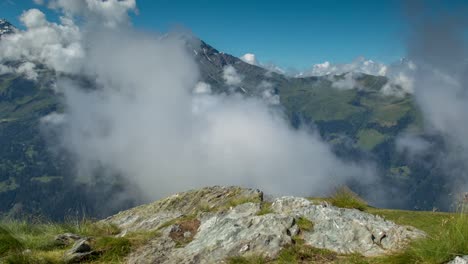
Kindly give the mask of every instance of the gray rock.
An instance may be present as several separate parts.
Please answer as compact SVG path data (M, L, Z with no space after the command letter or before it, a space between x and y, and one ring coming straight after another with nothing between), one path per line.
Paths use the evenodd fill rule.
M76 242L73 246L68 252L72 254L75 253L82 253L91 251L91 247L88 240L86 239L80 239L80 240Z
M88 239L81 239L76 242L75 243L72 248L65 253L64 258L65 262L68 263L76 263L81 262L87 260L98 254L94 251L93 251L89 242Z
M113 224L125 231L149 230L156 229L169 221L184 215L196 214L205 211L217 211L221 209L229 209L229 205L233 202L242 200L249 201L261 201L263 198L263 193L258 190L235 187L228 187L214 186L176 194L150 204L139 206L129 210L121 212L104 220L104 222Z
M464 255L466 256L458 256L453 260L447 263L448 264L468 264L468 255Z
M412 239L420 238L424 236L423 232L411 227L401 226L395 224L380 217L353 209L338 208L330 205L316 205L304 198L292 197L283 197L276 200L272 205L272 210L277 213L283 215L291 215L297 217L304 217L313 222L314 226L313 231L303 231L303 237L306 243L314 247L328 249L342 254L357 253L367 256L374 256L401 249Z
M226 213L220 213L203 220L192 242L181 248L174 248L164 235L153 241L150 246L130 256L129 263L218 263L228 256L233 256L247 254L253 254L262 255L266 257L275 257L284 246L292 243L292 239L290 235L289 229L293 227L295 222L293 217L273 214L269 214L260 216L256 215L260 208L260 204L247 203L238 206ZM147 253L149 249L150 253L142 254L142 251Z
M128 263L220 263L229 257L237 256L258 255L274 259L284 247L292 244L298 235L310 246L328 249L342 254L359 253L369 257L388 253L403 248L410 239L423 237L424 233L411 227L401 226L377 216L356 210L338 208L325 203L321 204L314 204L304 198L292 197L284 197L276 199L271 206L272 213L259 215L263 196L260 191L235 187L211 187L178 194L159 201L120 213L103 221L118 225L127 232L159 229L159 234L127 257ZM313 230L301 230L296 223L300 217L305 218L314 223Z
M70 244L75 242L76 241L82 239L82 237L78 235L70 233L63 233L65 234L60 234L56 236L54 240L58 243L64 245L70 245Z

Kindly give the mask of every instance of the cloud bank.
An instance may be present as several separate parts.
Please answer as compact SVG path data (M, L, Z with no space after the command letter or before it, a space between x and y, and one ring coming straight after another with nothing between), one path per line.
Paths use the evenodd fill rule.
M96 174L112 181L113 174L122 176L139 187L148 198L153 199L175 192L207 185L240 185L260 188L271 194L322 195L352 179L359 179L361 183L372 182L374 173L372 166L351 163L340 160L316 132L306 129L293 129L277 105L280 99L271 92L271 83L261 83L265 91L262 98L251 98L238 94L212 94L210 86L199 79L198 67L192 56L186 49L186 43L176 34L154 35L138 32L129 26L128 13L137 9L135 1L99 0L73 1L57 0L44 3L63 14L59 23L50 23L41 11L34 9L25 12L21 18L27 29L8 37L0 43L0 57L5 60L18 60L42 64L58 73L66 73L83 78L91 82L82 82L57 75L56 90L63 99L65 109L63 113L52 113L42 119L44 126L60 136L59 146L74 158L77 180L90 183ZM223 77L227 85L239 86L243 79L231 65L224 67ZM74 19L78 16L86 19L82 26L78 26ZM28 64L23 70L30 70L32 66ZM82 83L93 83L91 87Z
M408 19L411 30L408 42L408 57L418 66L415 70L413 87L415 100L420 107L424 117L427 132L441 135L444 139L447 149L439 154L438 158L443 166L448 182L455 192L467 191L468 187L468 144L466 138L466 131L468 131L468 119L466 113L468 109L468 41L466 37L466 30L468 23L465 14L468 9L466 5L456 10L443 10L436 16L430 7L422 5L418 6L414 5L407 9L409 14Z

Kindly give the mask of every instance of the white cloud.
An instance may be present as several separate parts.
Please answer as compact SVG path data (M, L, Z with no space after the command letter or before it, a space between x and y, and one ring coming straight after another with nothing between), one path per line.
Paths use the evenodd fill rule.
M296 77L321 76L330 75L330 80L335 81L332 85L333 87L341 89L360 88L355 81L355 77L362 73L377 76L383 76L387 77L389 81L383 86L381 92L386 95L403 96L414 92L414 76L416 67L414 63L408 60L404 60L388 65L376 62L372 60L368 60L363 57L360 57L350 63L338 64L333 64L327 61L323 63L313 65L309 70L297 74ZM334 75L342 75L344 74L346 78L335 78Z
M62 24L51 23L46 20L44 14L40 11L36 9L32 9L23 13L20 18L26 27L26 31L18 31L14 34L10 34L3 37L0 43L0 63L11 60L37 62L41 63L55 70L68 73L77 71L84 53L81 43L81 33L78 27L70 20L64 18L61 20Z
M238 74L236 69L231 65L228 65L223 68L223 77L227 85L232 86L236 86L240 85L244 77Z
M44 5L45 1L44 3L44 0L33 0L34 3L38 5Z
M25 11L20 18L21 21L26 27L31 29L36 28L43 27L47 26L48 23L45 17L45 14L40 11L41 10L35 9L31 9L26 11Z
M274 92L273 85L272 83L264 80L263 79L257 88L262 91L261 97L269 104L272 105L279 105L280 103L280 99L279 95Z
M248 53L244 54L244 55L240 57L240 59L247 63L251 64L252 65L256 65L257 67L258 63L259 62L257 62L255 54L249 53Z
M97 20L98 21L106 26L113 27L128 23L129 20L128 11L137 11L136 0L105 0L107 1L99 0L49 0L49 6L50 8L62 10L67 16L82 16L86 17L87 21L94 24Z
M28 62L24 62L17 67L2 65L4 64L0 64L0 75L5 74L9 74L14 73L21 74L25 76L25 78L32 80L37 80L38 74L35 70L36 65L34 63Z
M100 175L104 177L103 168L111 174L122 175L140 187L146 195L153 199L175 192L206 185L240 185L260 188L272 194L311 194L320 195L356 176L363 182L372 179L372 169L343 161L335 156L328 145L316 133L302 129L292 129L278 107L272 107L279 99L273 92L273 86L267 82L262 83L260 88L264 91L264 98L246 98L239 94L219 95L209 93L209 85L199 82L198 68L182 39L171 35L162 38L122 29L118 31L110 30L89 31L80 40L79 45L85 47L79 73L98 83L98 89L90 91L69 80L62 79L56 84L64 96L65 110L63 116L54 114L43 119L45 125L62 135L61 146L75 157L77 174L89 181L95 170L100 169ZM233 66L225 66L224 77L227 85L239 85L242 79Z
M37 80L38 76L38 74L35 70L36 65L34 63L28 62L26 62L22 64L16 69L16 72L21 74L25 75L26 78L32 80Z
M195 87L194 89L194 93L197 94L210 94L211 92L211 85L207 83L203 82L198 82Z
M425 152L434 157L431 161L436 162L439 172L436 176L446 182L442 184L437 180L438 185L452 186L452 194L466 191L468 187L468 143L467 139L468 123L468 98L467 94L468 88L468 64L466 58L468 51L468 41L465 37L465 30L468 26L467 21L458 16L458 12L450 13L449 9L445 16L433 16L432 11L422 4L411 16L414 21L410 21L409 34L411 40L408 44L408 58L415 63L408 64L405 73L410 73L412 79L410 87L424 121L424 133L437 136L439 140L431 142L438 145L437 151ZM408 138L404 136L399 140L406 143L407 149L417 152L425 151L427 144L416 137ZM401 82L407 82L407 78L401 77ZM445 200L448 195L443 193Z
M402 152L407 152L407 156L411 159L415 158L417 156L424 155L429 148L431 147L431 143L415 135L409 134L403 134L397 138L396 143L397 151Z
M75 159L76 176L91 182L97 169L103 178L119 174L140 187L148 197L157 198L174 192L207 185L240 185L260 188L274 194L320 195L356 176L362 183L372 179L373 170L368 166L345 162L337 158L317 133L303 129L293 129L277 105L279 100L271 83L262 82L258 88L264 98L247 98L238 94L227 95L211 94L209 84L200 82L197 65L180 36L169 34L164 37L135 32L129 27L109 28L119 23L128 24L128 12L136 8L134 1L98 0L75 1L57 0L48 2L50 6L65 13L59 23L48 22L39 10L28 10L21 18L27 29L5 37L0 43L0 62L8 60L25 61L18 69L27 76L34 78L35 65L40 63L58 72L81 76L96 84L93 90L58 74L57 89L64 98L64 113L54 113L42 119L46 131L53 131L60 136L59 145ZM224 81L230 86L240 85L243 78L231 64L223 69ZM85 20L81 29L74 21L74 16L82 16Z
M6 74L14 72L14 69L8 66L0 64L0 74Z
M332 81L332 87L339 89L345 90L350 89L359 89L361 88L357 82L355 78L359 77L360 73L350 72L347 73L340 76L330 75L328 80Z
M359 57L350 63L340 64L333 64L327 61L323 63L313 65L310 69L297 75L300 77L313 76L334 75L338 75L350 72L365 73L365 74L378 75L385 76L387 71L387 66L381 63L375 62L372 60L368 60L363 57Z

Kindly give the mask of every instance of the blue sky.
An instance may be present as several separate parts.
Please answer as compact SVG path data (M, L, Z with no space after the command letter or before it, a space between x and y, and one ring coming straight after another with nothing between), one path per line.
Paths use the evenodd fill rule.
M359 56L386 63L393 62L404 56L404 27L401 2L394 0L349 1L327 0L284 1L248 0L227 1L221 0L137 0L139 14L133 16L133 22L136 27L148 30L164 31L181 26L190 30L196 35L219 50L238 56L253 52L262 63L272 62L285 68L307 68L313 64L328 61L339 63L349 62ZM36 6L32 0L0 0L0 16L18 24L17 18L23 10ZM45 7L38 7L44 11Z

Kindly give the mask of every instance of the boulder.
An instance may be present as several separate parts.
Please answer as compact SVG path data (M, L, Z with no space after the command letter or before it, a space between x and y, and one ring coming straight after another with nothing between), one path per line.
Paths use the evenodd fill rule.
M89 242L89 239L85 238L83 238L75 242L75 243L72 248L65 253L64 257L64 261L67 263L77 263L85 261L90 259L97 254L95 251L93 251Z
M255 201L260 202L263 198L263 194L260 190L249 189L238 187L229 187L213 186L176 194L152 203L136 207L126 211L121 212L104 220L104 222L114 224L124 231L132 231L153 230L158 228L169 221L185 215L189 215L207 211L214 211L229 207L241 201Z
M55 240L56 243L64 245L69 245L77 241L78 240L82 239L82 237L78 235L70 233L63 233L65 234L60 234L56 236L54 240Z
M259 203L247 203L238 206L224 213L215 214L210 217L202 218L197 232L192 241L183 247L176 247L174 241L170 241L167 236L173 229L173 227L168 227L161 237L156 238L148 245L131 255L129 259L129 263L218 263L230 256L236 256L249 254L260 255L267 257L275 257L284 246L292 243L291 230L295 225L294 217L273 214L269 214L260 216L256 215L260 209Z
M406 226L401 226L377 216L354 209L349 209L339 208L325 204L315 204L304 198L294 197L283 197L276 200L271 206L273 211L278 214L296 217L303 217L314 223L313 231L303 231L303 238L307 244L317 248L323 248L343 254L359 253L365 256L375 256L398 250L404 247L410 240L424 237L424 233L412 227Z

